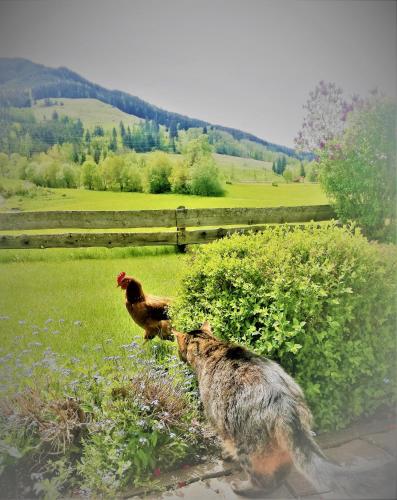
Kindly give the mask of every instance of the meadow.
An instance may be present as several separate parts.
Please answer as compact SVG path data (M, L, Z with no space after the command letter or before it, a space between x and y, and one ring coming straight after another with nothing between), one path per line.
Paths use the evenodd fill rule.
M43 342L56 351L71 355L82 350L86 346L102 345L106 339L111 338L116 343L123 344L141 331L131 320L124 307L123 293L116 286L116 277L119 272L124 270L142 280L147 291L159 295L174 296L177 283L178 270L182 264L184 256L165 249L147 250L145 255L124 256L127 252L123 249L108 250L89 250L85 252L61 249L40 251L13 252L13 261L5 262L6 255L0 255L1 262L2 288L0 299L0 333L2 340L2 347L5 351L24 348L33 340Z
M289 184L285 183L274 186L270 184L241 183L237 184L226 185L226 195L222 197L208 197L188 195L170 194L129 193L105 191L92 191L80 189L46 189L31 197L13 196L4 200L0 206L0 210L5 211L12 209L28 211L64 210L132 210L155 209L173 209L179 206L184 206L188 208L211 208L244 207L291 206L324 204L329 203L319 184L312 183L296 184Z
M55 110L59 116L65 115L74 119L81 119L85 128L93 128L97 125L101 126L106 130L112 130L113 127L118 127L121 120L126 126L131 126L142 121L137 117L126 113L112 106L95 99L83 99L62 98L58 99L54 99L57 103L46 107L43 99L37 101L32 110L37 120L41 120L45 119L50 120Z

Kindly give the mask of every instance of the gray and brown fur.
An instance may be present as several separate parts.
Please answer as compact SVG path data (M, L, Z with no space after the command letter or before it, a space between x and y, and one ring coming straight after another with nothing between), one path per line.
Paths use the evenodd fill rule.
M332 482L333 469L338 468L326 460L321 450L312 438L311 426L312 418L311 413L306 404L302 390L294 380L275 362L255 354L240 346L221 341L212 335L209 325L205 323L200 329L186 334L174 331L178 344L180 358L191 366L197 375L201 400L208 420L221 439L224 449L233 459L237 460L249 477L248 483L234 488L236 493L246 496L256 497L266 491L271 491L279 485L294 464L316 484L323 486Z

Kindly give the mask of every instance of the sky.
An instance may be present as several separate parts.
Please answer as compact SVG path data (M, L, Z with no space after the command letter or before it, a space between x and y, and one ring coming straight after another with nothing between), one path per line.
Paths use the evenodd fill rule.
M396 2L391 0L94 0L0 0L0 57L23 57L51 67L66 66L92 81L108 88L126 91L165 109L226 126L238 128L275 143L291 146L303 120L303 106L310 92L320 80L335 82L345 90L347 95L357 93L363 96L376 87L394 98L396 91Z

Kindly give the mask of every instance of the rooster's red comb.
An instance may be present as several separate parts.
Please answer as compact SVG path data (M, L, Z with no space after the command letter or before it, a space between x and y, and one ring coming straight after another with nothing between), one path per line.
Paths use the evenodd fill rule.
M121 272L117 277L117 281L118 285L120 285L126 275L126 273L125 272Z

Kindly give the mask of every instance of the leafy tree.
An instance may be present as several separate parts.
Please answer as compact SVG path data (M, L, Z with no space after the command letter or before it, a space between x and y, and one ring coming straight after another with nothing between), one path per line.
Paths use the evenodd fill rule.
M79 184L79 172L78 168L69 164L65 164L63 167L62 172L62 176L64 183L64 187L69 188L77 188Z
M301 160L300 165L300 174L298 174L302 177L305 177L306 175L306 174L303 162Z
M171 191L171 186L169 178L172 170L172 163L169 157L165 153L159 152L155 152L149 156L146 174L146 190L150 193L163 193Z
M369 100L359 109L352 113L349 119L347 128L340 141L330 141L319 154L320 181L326 192L333 200L337 214L344 221L352 219L358 222L367 236L374 238L389 239L395 236L396 212L397 203L396 190L396 104L383 97L375 96Z
M356 108L362 105L362 100L357 96L353 96L350 102L344 97L342 88L333 83L328 83L321 81L309 95L309 99L304 106L305 112L305 117L301 129L295 139L295 143L298 150L303 151L305 150L312 151L323 148L328 141L341 137L346 126L347 115Z
M172 192L182 194L190 194L190 182L189 171L186 162L179 161L173 166L170 178L169 179L171 184L171 188Z
M97 167L96 163L90 158L85 161L82 166L81 175L81 182L83 186L87 189L91 190L94 189L94 179Z
M204 135L199 135L197 138L189 141L184 148L184 156L188 167L192 167L203 159L207 159L211 157L212 150L208 140L208 137Z
M8 155L2 152L0 152L0 175L3 176L7 176L8 172L9 172L8 165Z
M224 190L221 184L219 176L219 171L212 157L208 158L203 157L197 160L192 168L192 175L190 185L190 190L191 194L202 196L224 196Z

